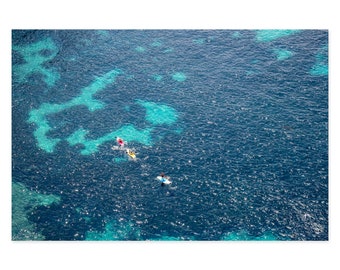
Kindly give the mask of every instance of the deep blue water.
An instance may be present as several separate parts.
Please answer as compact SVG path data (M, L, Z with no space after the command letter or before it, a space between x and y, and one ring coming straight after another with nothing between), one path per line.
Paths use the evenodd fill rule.
M23 193L13 195L13 240L32 239L32 230L46 240L321 240L328 240L328 72L328 32L319 30L298 31L270 40L259 40L259 31L237 31L179 31L150 30L146 31L38 31L14 30L12 34L13 51L12 110L12 181L23 185L33 194L54 195L60 199L47 204L38 199L24 199ZM177 112L177 123L159 125L151 133L152 142L149 146L135 141L128 145L137 151L138 161L128 161L122 153L110 150L115 141L107 141L98 146L98 151L88 155L81 154L82 144L70 145L65 139L81 127L89 131L87 139L99 138L128 123L139 129L147 128L146 111L135 103L138 99L168 105ZM38 125L28 121L31 111L39 108L43 103L63 104L80 95L82 89L115 68L122 71L115 81L93 96L106 106L92 113L84 106L77 106L46 116L52 129L45 134L50 138L63 138L50 153L38 145L35 133ZM31 68L22 68L27 61L23 57L30 45L49 39L52 46L40 50L37 57L50 58L39 65L33 59ZM170 176L173 182L170 187L162 187L154 178L162 172ZM25 217L21 224L17 220L16 205L22 206ZM290 53L278 55L277 50Z

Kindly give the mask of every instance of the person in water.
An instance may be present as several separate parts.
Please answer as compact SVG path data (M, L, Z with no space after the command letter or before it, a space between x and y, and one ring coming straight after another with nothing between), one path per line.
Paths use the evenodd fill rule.
M135 154L132 150L128 149L127 148L126 152L128 155L132 157L133 156L135 156Z
M117 137L117 139L116 139L118 144L120 145L118 146L124 146L124 142L121 138Z
M161 177L161 179L157 178L161 181L161 185L163 188L163 186L171 184L171 182L166 182L169 181L170 181L170 177L166 175L162 172L159 176Z
M166 176L163 172L159 175L162 177L163 182L170 179L170 177Z
M162 172L160 175L164 181L169 177L165 176L166 175Z
M169 177L167 176L162 172L160 175L162 178L161 182L161 186L165 186L166 185L165 182L167 180L169 180Z

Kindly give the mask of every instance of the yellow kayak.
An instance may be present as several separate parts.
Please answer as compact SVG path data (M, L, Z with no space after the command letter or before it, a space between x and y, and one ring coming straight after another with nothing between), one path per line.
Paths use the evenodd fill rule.
M136 154L132 151L129 149L127 149L126 153L129 154L127 155L133 159L137 158L136 157Z

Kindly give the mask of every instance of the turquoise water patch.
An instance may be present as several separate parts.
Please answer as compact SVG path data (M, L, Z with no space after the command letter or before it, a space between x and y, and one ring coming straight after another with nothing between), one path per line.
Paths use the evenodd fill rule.
M140 53L147 51L146 50L146 48L141 46L139 46L135 48L136 51Z
M160 238L156 238L148 239L151 241L182 241L195 240L195 238L191 237L178 237L163 235L165 236L158 237Z
M195 39L192 41L196 44L197 44L201 45L205 43L205 39L203 38L198 38L200 39Z
M174 49L172 48L168 48L164 50L164 53L170 53L174 51Z
M125 221L123 222L113 220L106 223L104 231L90 231L86 232L85 240L92 241L112 241L133 240L140 240L141 236L140 230L134 227L133 223Z
M314 76L323 76L328 75L328 44L320 49L315 57L315 63L310 70L310 74Z
M53 195L46 195L27 189L23 184L16 182L12 182L12 240L44 240L44 236L37 232L35 226L28 220L27 216L35 207L40 206L47 206L56 203L60 203L60 197Z
M136 76L127 74L126 76L125 74L126 79L130 80L134 80L136 78L134 77Z
M113 158L113 161L117 163L120 163L128 161L128 158L126 157L117 157Z
M274 49L273 51L276 56L277 60L280 61L285 60L293 56L293 53L291 51L283 49Z
M143 144L148 146L151 145L151 133L154 128L148 128L140 130L136 129L132 124L130 125L126 125L117 130L115 130L103 136L93 140L89 140L85 138L88 131L80 129L75 132L70 136L67 139L70 145L82 144L84 147L80 154L87 155L97 152L99 146L106 142L115 141L116 137L120 137L129 142L135 142Z
M51 38L48 38L26 46L13 46L12 49L20 54L23 58L25 62L24 64L16 65L13 67L13 71L14 79L20 83L26 83L29 76L34 74L38 74L42 75L44 81L49 87L53 86L60 77L59 73L52 69L48 69L43 66L47 62L52 60L57 54L59 50Z
M38 128L34 131L34 135L38 143L39 147L47 152L52 153L56 145L62 140L58 138L51 138L47 137L47 133L53 128L49 124L47 117L48 115L58 113L62 111L66 110L74 106L83 105L87 107L90 112L103 108L104 104L94 99L93 96L95 94L99 91L104 89L108 85L114 82L117 76L122 73L120 70L116 69L109 72L102 76L97 78L88 86L82 89L81 94L67 102L60 104L55 104L43 103L39 109L34 109L30 111L29 116L28 123L34 123ZM74 134L69 140L72 141L80 138L80 136L85 136L84 131Z
M178 128L174 130L174 133L179 134L181 134L183 132L183 128Z
M153 75L153 79L158 82L162 80L163 78L163 76L158 74L154 74L156 75Z
M152 51L155 53L161 52L160 51L161 49L163 53L170 53L174 51L174 49L170 47L167 48L166 44L165 44L160 40L155 39L153 42L143 46L136 46L134 49L136 52L141 53Z
M81 128L76 131L66 139L70 145L83 144L86 140L85 138L88 132L87 130Z
M178 72L176 73L175 73L172 75L172 79L176 81L181 82L185 81L187 77L186 76L184 73Z
M323 76L328 75L328 65L317 63L319 64L316 64L311 68L310 73L312 75L319 76Z
M240 32L239 31L235 31L232 35L232 37L236 39L241 37L242 36Z
M260 236L256 237L250 235L245 231L242 231L238 232L234 232L228 233L221 238L221 240L230 241L273 241L278 240L271 232L267 232Z
M246 75L249 76L257 73L253 70L248 70L247 72L246 70Z
M155 41L150 45L154 47L158 47L162 46L162 42L157 40Z
M137 100L136 103L142 106L146 109L146 120L153 125L160 125L165 124L170 125L176 122L178 117L176 110L169 106L141 100Z
M163 53L170 53L174 51L174 49L170 47L166 48L165 44L163 44L163 42L159 40L154 40L153 42L148 44L149 45L140 46L136 46L134 49L135 51L139 53L143 53L145 52L154 50L155 53L156 49L158 53L161 49Z
M87 47L93 46L93 40L91 39L84 39L83 38L82 43Z
M270 42L275 40L279 38L285 37L299 32L302 30L259 30L257 31L256 32L256 40L259 42Z
M67 137L66 141L72 146L79 144L84 147L81 151L82 156L92 154L98 151L100 146L105 143L111 141L115 141L115 137L121 137L130 142L136 142L148 146L152 145L152 138L151 134L155 126L165 124L170 125L177 121L177 112L169 106L141 100L135 102L146 109L146 114L145 119L152 125L143 129L138 129L132 124L127 124L100 137L95 139L88 139L87 135L91 132L83 128L80 128ZM123 73L120 70L116 69L96 78L89 86L83 88L80 95L67 102L60 104L55 104L43 103L40 108L31 110L29 114L28 123L34 123L37 127L33 134L34 134L40 148L49 153L53 152L57 144L65 138L51 138L46 135L53 129L50 125L47 116L53 114L61 112L74 106L85 105L91 113L92 112L105 108L105 104L93 98L93 95L106 88L106 86L114 82L117 76ZM124 108L130 110L129 105Z
M108 38L110 36L110 32L107 30L97 30L97 34L98 34L103 37L106 38Z

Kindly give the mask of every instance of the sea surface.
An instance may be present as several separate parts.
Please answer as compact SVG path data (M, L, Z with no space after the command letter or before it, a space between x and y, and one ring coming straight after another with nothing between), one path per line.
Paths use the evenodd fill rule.
M328 240L328 32L319 30L37 30L12 30L12 240L197 240L280 240ZM172 184L164 187L156 178L162 172L169 176ZM118 149L116 141L117 135L126 141L125 149ZM125 152L126 147L136 152L136 160L129 158Z

